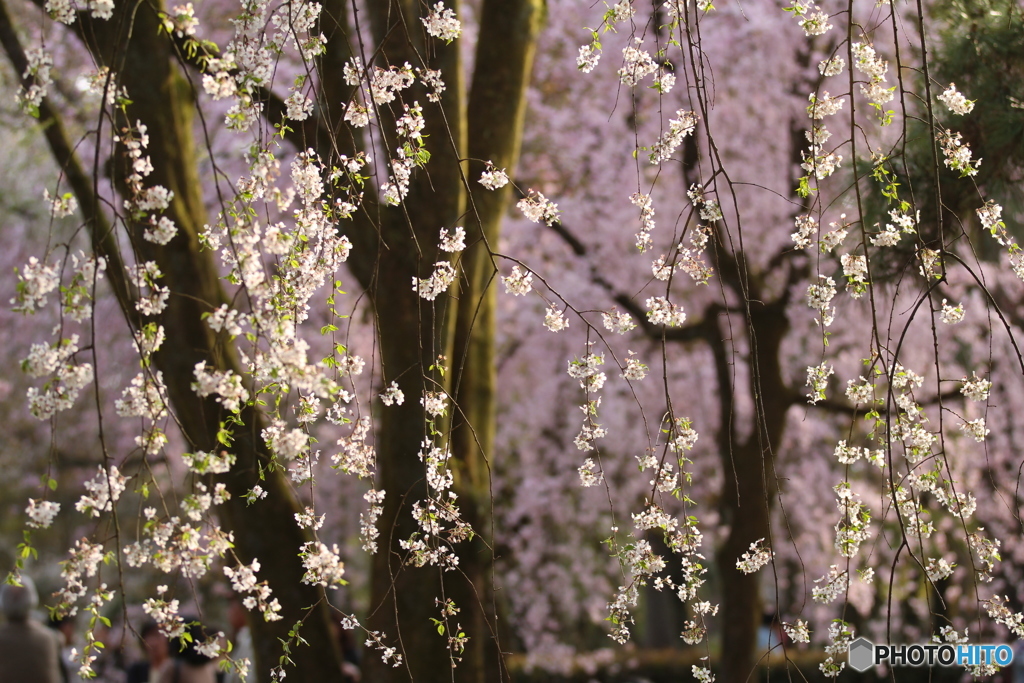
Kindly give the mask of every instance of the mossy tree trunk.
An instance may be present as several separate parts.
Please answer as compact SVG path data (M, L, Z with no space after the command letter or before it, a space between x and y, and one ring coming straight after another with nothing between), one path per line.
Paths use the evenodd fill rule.
M427 37L419 21L427 6L411 0L384 0L366 5L379 64L412 64L442 70L447 88L438 104L429 104L422 87L408 99L423 103L431 163L414 174L408 196L400 207L383 207L370 187L358 218L344 227L355 247L351 268L372 302L380 339L381 361L385 382L398 378L409 400L382 413L377 440L379 486L388 492L380 524L383 544L373 563L371 626L399 640L407 666L392 670L368 652L365 678L376 681L442 677L483 682L501 677L490 581L488 458L492 456L496 391L494 367L495 267L492 256L511 189L489 193L474 183L487 159L513 173L521 140L525 96L543 12L543 0L484 0L471 93L465 94L457 42L447 45ZM172 296L161 317L168 339L153 361L164 376L173 406L193 449L214 450L225 414L213 399L200 400L191 389L195 363L205 362L219 370L241 371L233 347L203 324L201 316L227 300L210 254L199 249L198 234L206 220L192 130L195 92L183 76L172 39L160 31L162 4L119 3L110 22L96 21L81 11L74 31L99 64L111 65L132 99L127 118L147 125L154 171L146 181L167 187L176 195L166 214L175 221L180 233L164 248L141 240L141 226L128 226L135 259L156 261ZM250 407L240 415L245 425L233 435L237 464L225 480L234 498L222 508L223 523L234 535L240 561L262 560L261 578L268 579L284 609L281 623L252 622L258 679L265 682L293 623L303 621L302 636L310 645L294 652L296 679L310 681L337 679L340 660L323 594L300 583L303 571L295 551L308 537L293 524L298 505L281 473L263 467L269 460L260 436L262 416ZM448 425L463 513L480 536L460 550L460 571L443 576L436 568L411 569L397 544L417 530L410 504L427 496L419 450L428 429L420 395L442 389L456 399ZM343 106L352 92L342 79L342 67L356 50L348 0L325 0L321 24L329 49L317 61L321 92L315 116L287 135L298 148L315 147L325 161L361 148L367 141L343 131ZM54 155L68 173L92 232L94 247L120 269L122 262L95 191L57 123L46 130ZM427 277L444 254L437 248L439 228L465 225L468 245L456 297L442 296L432 303L419 298L411 287L412 277ZM440 615L433 599L445 595L457 599L463 628L472 638L454 675L445 644L429 620ZM136 329L146 322L134 309L131 288L119 272L110 278L129 324ZM386 148L394 155L394 118L402 113L381 109L379 121ZM243 495L259 481L270 495L258 505L247 508ZM265 92L267 120L277 122L283 110L280 100ZM113 159L114 182L123 189L127 161Z
M209 451L217 449L217 434L227 414L213 398L200 399L191 388L195 364L204 361L218 370L241 371L233 348L216 337L201 317L227 300L210 254L199 249L198 234L206 220L192 132L193 94L175 62L173 42L160 32L159 4L119 4L110 20L102 23L81 12L75 25L79 37L99 64L112 66L130 97L128 120L147 126L150 143L147 149L154 169L147 182L173 190L175 196L165 213L178 226L178 233L166 246L158 247L142 239L142 225L129 225L129 238L137 261L155 261L164 275L160 283L170 289L169 303L159 318L167 338L153 360L156 369L163 373L171 404L191 448ZM245 426L234 433L232 449L237 459L233 471L222 477L232 498L218 509L223 523L234 535L235 553L243 564L258 558L263 564L258 578L267 580L282 606L280 621L268 623L257 617L250 619L258 681L269 681L269 669L278 664L282 644L293 625L302 622L301 634L310 647L296 651L291 672L300 680L333 680L340 669L340 653L330 626L330 615L321 590L300 583L304 571L296 551L309 537L294 524L294 515L300 508L281 470L267 467L270 459L259 436L263 420L258 411L246 407L240 416ZM98 254L108 258L113 268L123 269L123 263L93 190L65 138L55 113L47 106L43 119L51 149L61 167L72 169L73 182ZM148 321L137 312L122 273L110 273L116 295L132 328L137 329ZM120 148L111 164L115 185L123 192L129 164ZM269 495L259 506L247 507L244 495L259 482ZM6 11L2 23L11 28Z

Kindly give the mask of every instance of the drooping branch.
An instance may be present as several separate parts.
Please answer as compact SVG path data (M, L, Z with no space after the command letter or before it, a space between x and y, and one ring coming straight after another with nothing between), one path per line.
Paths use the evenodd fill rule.
M647 338L653 341L668 341L679 342L708 341L715 335L717 326L713 321L724 308L718 303L708 304L701 319L679 327L667 327L650 322L645 311L630 294L624 292L607 279L596 264L589 262L589 275L592 282L603 289L612 299L632 316ZM566 242L575 255L585 259L589 259L589 251L585 244L560 220L547 227Z
M54 158L68 182L82 210L87 230L96 253L106 259L109 267L107 271L108 280L122 310L129 311L135 298L131 285L127 280L125 267L111 225L102 209L102 199L96 191L92 180L83 168L66 133L60 116L45 98L39 105L40 127ZM27 76L28 60L11 20L4 1L0 0L0 42L23 86L27 87L32 84Z

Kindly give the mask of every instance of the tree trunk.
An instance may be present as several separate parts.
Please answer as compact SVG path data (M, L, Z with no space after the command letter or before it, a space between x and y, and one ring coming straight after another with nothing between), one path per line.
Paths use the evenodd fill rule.
M485 1L472 98L467 115L458 47L427 38L419 20L424 3L392 0L367 6L378 57L387 65L409 63L442 70L447 87L438 105L429 104L422 86L415 86L408 100L424 103L431 163L414 175L407 198L399 208L382 207L370 188L363 212L348 228L358 257L351 265L376 312L385 382L397 378L410 400L383 412L377 441L380 487L388 491L380 524L386 543L374 560L370 627L385 631L387 645L399 644L407 665L396 671L368 652L365 677L378 681L437 675L450 670L449 652L430 620L441 615L434 598L456 597L465 627L471 638L456 675L461 680L485 681L500 676L498 647L489 646L496 610L490 585L488 454L493 446L495 390L494 357L495 268L490 256L511 191L485 192L474 183L486 158L513 173L520 143L525 96L543 5L541 0ZM226 301L212 258L199 250L198 233L206 221L191 132L192 91L175 66L173 41L160 33L159 5L119 5L111 22L96 21L81 12L74 29L99 63L111 65L133 101L121 126L139 119L148 129L154 171L146 183L163 185L176 195L166 212L180 232L165 248L141 240L141 226L130 226L136 259L156 261L172 296L160 319L168 338L153 362L164 376L172 404L193 449L214 450L225 413L213 399L199 400L191 388L194 365L204 361L219 370L240 371L235 353L202 322L202 314ZM323 594L301 584L302 566L295 552L308 538L292 521L298 505L280 471L262 466L269 462L260 434L260 412L247 407L240 416L246 426L234 435L235 469L224 478L234 498L220 509L224 523L233 532L240 561L264 560L260 577L268 579L283 607L284 620L275 624L252 621L257 674L263 682L293 624L303 621L301 634L311 647L294 652L298 680L332 680L338 676L338 655ZM409 569L397 544L419 528L410 513L412 503L428 497L418 453L427 431L421 397L427 390L453 393L460 407L451 443L462 512L479 536L462 550L460 570L443 577L437 569ZM324 96L318 103L318 119L297 126L288 136L299 146L315 145L325 160L358 147L360 140L337 134L350 87L343 84L340 68L353 53L346 0L326 0L321 23L330 49L318 60ZM452 228L466 216L467 184L472 184L473 206L466 224L471 249L465 255L461 299L421 300L411 288L412 277L427 277L436 261L448 257L437 249L439 228ZM91 226L98 253L120 262L86 175L72 181ZM130 290L120 272L110 276L127 319L135 329L147 322L136 313ZM394 120L403 112L380 109L380 130L390 154L395 155ZM243 497L259 481L269 498L250 508ZM113 162L115 181L123 191L128 162L119 157ZM56 156L69 169L74 158L65 140ZM283 113L281 103L271 96L265 111L271 119ZM466 150L476 161L467 179ZM467 129L471 124L474 143L467 146ZM301 609L316 602L320 606L311 612Z
M470 204L466 224L468 246L461 258L464 276L460 283L453 361L453 389L457 406L452 429L452 451L458 465L457 487L465 516L480 535L461 549L460 563L469 582L455 599L462 607L463 625L472 638L467 647L478 670L462 672L466 681L502 680L501 647L509 635L500 615L504 613L493 587L493 535L491 527L490 471L496 426L497 388L495 349L498 272L492 253L499 240L501 222L510 200L511 184L492 192L477 182L488 161L512 175L518 162L527 90L543 12L541 0L507 0L486 2L482 12L468 112Z
M791 400L782 376L779 354L788 325L784 299L767 304L749 303L747 329L751 350L750 393L755 403L755 419L751 433L742 443L733 444L732 435L733 392L721 384L730 381L723 342L717 342L720 348L716 354L720 395L724 397L719 438L725 475L721 499L722 520L729 528L727 538L716 554L722 583L722 600L720 616L722 653L719 680L723 683L742 683L759 680L755 668L758 657L758 632L764 608L761 592L762 573L745 574L736 568L736 562L752 543L764 538L767 545L771 541L770 515L778 489L774 460L784 432L786 415Z
M147 150L154 168L146 183L162 185L175 193L166 214L176 222L179 234L162 248L141 240L141 226L131 225L131 241L139 261L155 260L164 275L161 283L170 289L171 297L159 320L166 332L166 341L153 358L155 367L163 373L172 406L192 449L214 450L225 411L211 397L201 401L191 387L194 365L205 361L219 370L240 371L232 347L220 344L201 316L226 300L210 255L199 250L198 232L206 222L191 131L192 102L190 88L172 63L172 43L159 33L160 20L152 6L118 5L110 22L95 21L80 13L76 27L80 38L100 64L113 65L130 97L128 119L146 124L151 142ZM277 665L282 642L294 625L302 621L301 635L310 647L298 651L289 671L300 680L335 680L340 673L340 656L322 591L300 583L304 571L296 552L309 537L293 521L299 506L280 470L267 469L268 457L260 438L261 415L249 407L241 411L246 430L235 433L232 450L238 458L232 472L222 478L233 498L218 509L225 527L234 533L235 553L242 562L264 561L259 578L267 580L282 607L282 621L268 623L259 618L250 618L257 681L268 682L270 668ZM54 111L46 109L56 123L46 136L59 165L74 169L72 186L84 210L97 254L108 258L113 269L124 267L94 191L68 145ZM146 322L135 309L122 273L111 273L111 282L126 317L136 329ZM243 495L259 481L268 492L267 500L248 508ZM127 161L122 157L113 160L115 184L124 191Z

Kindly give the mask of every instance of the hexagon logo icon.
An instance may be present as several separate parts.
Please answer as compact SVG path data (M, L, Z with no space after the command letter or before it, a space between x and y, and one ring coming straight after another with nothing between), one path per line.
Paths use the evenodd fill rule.
M861 637L852 642L849 647L848 654L848 662L851 668L859 672L865 671L869 668L874 665L874 644L865 638Z

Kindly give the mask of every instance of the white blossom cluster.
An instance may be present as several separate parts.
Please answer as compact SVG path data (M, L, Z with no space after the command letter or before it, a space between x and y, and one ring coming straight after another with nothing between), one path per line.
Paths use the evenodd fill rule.
M382 393L380 395L382 402L385 406L398 405L403 405L405 397L397 382L392 381L388 388Z
M53 59L51 55L40 47L26 50L27 67L22 75L23 79L32 79L32 83L27 89L23 86L19 88L16 99L20 107L26 112L38 115L38 109L53 83L52 77L50 73L53 66ZM73 11L69 6L67 10L71 12L72 22L74 19Z
M636 37L635 45L630 45L623 49L623 66L618 70L619 80L625 85L631 87L635 86L646 77L658 70L658 65L647 51L640 48L643 39Z
M371 421L366 415L358 419L349 435L341 438L337 441L337 445L342 447L341 451L331 456L332 461L344 474L355 474L361 478L368 478L374 476L376 465L376 452L373 446L365 442L371 428Z
M627 354L622 374L620 376L628 381L639 381L644 379L647 375L649 368L646 364L642 363L636 356L635 352L630 350Z
M201 361L194 367L194 374L196 381L192 384L192 388L200 397L217 396L217 401L230 411L237 412L241 410L242 406L249 398L249 391L242 386L242 378L230 370L207 370L207 362Z
M628 313L620 312L616 308L602 313L602 321L604 328L617 334L624 334L636 328L636 324Z
M570 377L579 380L581 388L587 391L599 391L603 386L607 378L604 372L598 369L606 362L603 354L589 353L581 359L568 360L568 373Z
M926 247L923 247L918 250L918 257L921 263L919 270L920 274L927 279L940 279L942 275L943 261L940 252Z
M987 401L992 388L992 382L986 379L979 378L976 373L972 373L972 378L965 377L961 380L964 384L961 388L961 393L966 397L973 401Z
M46 305L47 295L59 286L58 268L57 263L49 267L33 256L29 258L28 263L18 271L18 282L16 288L16 296L10 299L14 311L30 314Z
M1001 560L999 549L1002 542L998 539L989 539L982 535L984 528L980 527L976 531L968 535L968 545L982 567L977 573L978 580L987 583L993 580L992 572L997 562Z
M60 510L61 504L56 502L43 500L30 499L25 514L29 517L28 526L32 528L45 529L50 527Z
M455 280L457 274L455 269L449 261L440 261L434 264L434 270L430 277L425 279L413 278L413 290L422 298L429 301L435 300L437 296L446 291Z
M838 55L832 55L832 56L820 62L818 67L820 75L827 77L837 76L842 73L846 66L846 62L844 58Z
M447 89L440 70L426 69L415 68L420 80L428 89L427 100L434 103L440 103L443 92Z
M439 38L449 43L459 37L462 30L461 23L456 17L453 10L445 8L443 2L437 2L432 8L428 16L420 18L428 34L434 37Z
M378 520L383 511L382 505L386 492L371 489L362 496L370 505L366 513L360 513L360 536L363 550L372 554L377 553L377 539L379 535L379 531L376 526Z
M819 99L814 93L810 94L808 99L811 103L807 108L808 114L812 120L819 120L827 116L833 115L839 112L842 108L845 102L845 98L833 98L828 91L825 91Z
M569 327L569 322L563 311L558 308L556 304L552 304L546 309L544 321L544 325L550 332L559 332Z
M107 106L114 106L118 100L127 100L128 96L126 88L122 86L119 90L116 85L117 79L114 73L106 66L102 66L97 69L84 75L76 84L84 88L86 93L93 96L102 97Z
M693 134L698 120L697 115L692 111L681 109L676 111L676 118L669 119L669 128L653 146L649 155L650 163L657 165L664 161L669 159L683 141L686 136Z
M439 248L444 252L454 253L462 251L466 248L465 239L466 234L464 228L460 227L455 227L450 235L447 229L442 228L440 232L440 239Z
M888 63L879 57L872 46L861 43L854 43L852 47L854 58L854 67L869 78L869 82L860 84L861 92L871 104L879 108L893 99L895 88L886 88L882 85L886 80L886 74L888 70Z
M509 179L505 169L497 169L489 160L486 165L486 170L482 172L478 182L487 189L492 190L496 190L505 186L509 183Z
M819 274L817 283L809 284L807 292L807 302L809 307L818 311L820 318L815 321L825 327L830 326L835 319L835 308L829 305L836 293L835 282L831 277Z
M426 464L426 479L429 488L439 497L451 488L454 482L454 474L447 464L451 458L450 450L438 447L425 441L419 453L419 459Z
M147 220L149 225L144 232L144 239L162 245L170 241L177 234L177 228L169 217L154 215L167 209L174 198L174 192L160 185L144 187L144 178L154 171L151 158L143 153L149 144L149 137L146 126L137 120L134 127L124 127L114 140L124 145L126 158L131 162L131 172L126 179L130 195L124 202L124 207L138 220ZM150 313L143 303L139 310L145 315L154 315L162 310L163 306L155 305ZM142 275L136 268L134 284L139 288ZM144 265L148 271L156 266L150 262ZM161 275L152 275L154 280Z
M870 402L874 395L875 385L869 380L861 376L854 380L848 380L847 385L846 394L847 398L855 404L866 404Z
M197 451L193 453L182 453L181 458L189 471L199 474L223 474L229 472L236 460L235 454L224 451L218 453Z
M989 230L997 239L1002 238L998 231L1002 223L1001 219L1002 207L992 200L988 200L983 207L976 210L977 215L981 221L983 228ZM1009 243L1000 240L1000 244L1005 245Z
M818 222L812 215L800 215L795 220L797 231L792 233L791 237L794 242L797 249L807 249L812 243L811 237L817 233L818 227Z
M756 572L773 560L774 552L768 547L763 545L766 539L762 538L750 544L749 550L743 553L741 557L736 561L736 568L745 574L751 574Z
M685 323L686 319L686 314L682 306L673 303L664 297L651 297L646 300L646 305L648 309L647 315L648 319L652 324L659 325L665 325L670 327L679 326Z
M848 254L841 255L841 263L844 271L844 275L847 279L847 288L853 298L860 298L867 290L867 282L866 278L868 275L867 256L863 255Z
M630 202L641 209L641 230L635 235L637 249L642 253L649 249L652 244L652 239L650 235L655 226L654 216L655 212L652 199L650 195L637 192L630 196Z
M102 544L94 544L83 538L76 541L74 546L70 549L68 559L61 563L61 576L64 581L64 585L55 595L60 613L72 616L77 612L76 602L88 592L84 580L96 576L99 566L105 560L105 555Z
M403 656L397 652L397 648L388 646L384 642L384 634L379 631L372 631L366 630L367 638L364 642L365 647L377 649L381 654L382 661L386 664L390 663L395 668L400 667L403 662ZM352 617L347 617L342 623L344 628L351 629L361 625Z
M515 265L508 276L502 276L501 280L504 284L506 293L518 296L524 296L530 292L532 288L533 275L528 271L522 271L518 265Z
M29 356L22 363L22 369L32 377L50 377L42 391L36 387L29 387L26 394L31 414L41 420L48 419L57 413L68 409L73 405L82 389L93 379L92 365L88 363L76 364L72 362L72 358L78 351L78 335L74 334L69 339L63 339L54 346L42 343L33 344Z
M180 517L172 516L163 521L157 518L155 508L149 507L143 511L147 523L143 526L143 538L126 546L124 550L125 558L129 566L136 567L149 563L164 573L179 571L186 577L199 578L206 575L216 558L223 558L233 545L234 539L233 533L224 531L217 525L209 522L196 526L188 523L182 524ZM197 521L205 515L211 506L221 504L230 497L222 483L210 495L205 487L196 489L198 493L182 501L182 509L191 520Z
M178 38L182 38L186 36L195 36L199 22L194 13L193 3L189 2L184 5L177 5L172 8L170 13L164 15L163 23L165 30L169 33L174 33Z
M284 102L286 109L285 115L288 119L296 121L304 121L313 113L313 102L309 97L299 90L293 90L293 92L286 98Z
M714 683L715 677L708 666L699 666L695 664L690 668L695 679L700 683Z
M260 562L255 558L250 565L240 564L236 567L224 566L223 571L225 575L231 583L232 589L243 596L242 601L243 606L249 610L258 609L267 623L282 619L280 613L281 607L277 598L272 598L272 589L268 586L266 581L258 582L256 575L260 568Z
M831 565L828 573L824 576L814 581L815 585L812 589L812 597L814 601L825 604L833 602L841 595L845 593L849 584L849 576L847 571L835 565Z
M837 495L837 507L841 517L835 526L835 546L842 557L853 558L859 550L862 543L870 538L869 528L871 519L870 510L860 502L856 500L857 494L853 492L848 482L842 482L833 489Z
M447 408L446 404L448 397L446 393L442 391L434 392L430 391L426 391L420 400L420 404L424 407L425 412L432 417L441 417L446 414Z
M559 216L560 212L556 204L544 196L544 194L531 189L526 197L520 200L516 206L528 220L537 223L543 222L548 225L552 225L559 220Z
M1024 638L1024 615L1019 612L1015 613L1008 607L1009 599L1005 596L997 596L983 602L988 615L999 623L1005 626L1018 638Z
M783 628L787 636L796 643L810 643L810 632L806 621L797 619L795 623L784 623Z
M699 437L698 432L692 428L692 421L686 417L679 417L672 420L672 427L668 444L670 451L680 453L692 450L696 443Z
M978 418L973 420L962 422L960 428L963 432L978 442L983 442L990 431L986 426L986 422L984 418Z
M967 99L956 88L954 83L950 83L947 89L937 97L950 111L958 115L964 115L970 113L974 108L975 102Z
M927 512L914 497L911 491L902 486L897 486L890 494L896 503L896 507L902 519L905 528L908 535L920 537L924 539L930 538L934 531L934 525L932 521L926 518Z
M141 296L136 302L136 310L144 316L156 316L165 310L170 294L170 289L157 283L164 276L156 263L151 260L133 267L129 267L128 276L130 281L141 293L143 289L148 289L148 294Z
M323 543L314 541L310 541L303 544L299 553L305 572L301 581L306 584L335 588L344 583L343 577L345 572L344 565L340 558L338 546L336 544L330 547Z
M914 226L920 221L919 210L914 217L897 209L892 209L889 214L894 223L887 223L882 231L871 237L872 246L887 247L895 246L899 241L903 234L914 234L916 231Z
M422 531L413 534L409 540L399 540L399 546L403 549L409 551L407 563L413 567L438 566L444 571L452 571L458 568L459 558L451 547L443 542L440 535L442 529L440 521L456 522L456 528L449 530L449 535L457 534L457 538L467 538L470 531L468 526L460 519L458 510L453 506L432 500L425 506L418 501L413 506L413 515L419 524Z
M598 466L592 458L586 458L584 462L578 469L578 473L583 487L591 487L599 485L604 479L604 473L598 469Z
M819 180L826 178L833 174L835 170L839 168L843 157L835 152L825 152L824 145L832 135L823 124L814 124L811 129L805 132L805 136L811 145L809 152L801 151L801 158L804 160L801 165L804 170L812 174Z
M390 160L391 175L388 181L380 187L385 203L392 206L398 206L408 195L413 167L424 165L423 156L425 152L422 131L425 125L421 108L417 101L411 106L403 105L404 113L396 123L397 134L401 145L396 151L397 158Z
M167 601L162 598L148 598L143 605L143 611L156 622L161 633L168 638L176 638L181 636L185 633L186 627L183 617L179 614L180 606L179 600L175 599ZM160 586L164 589L161 594L166 591L167 586Z
M843 156L833 152L825 152L819 145L812 145L810 155L801 151L803 161L800 166L807 172L812 174L819 180L831 176L841 165Z
M881 449L877 449L873 450L865 447L849 446L845 440L840 440L837 445L834 454L839 463L845 465L850 465L856 462L863 457L866 460L877 466L883 466L885 461L885 452Z
M947 129L936 134L937 138L944 156L944 163L946 167L959 173L961 178L976 176L982 159L974 160L972 152L969 146L962 142L962 137L960 133L954 133Z
M826 656L825 661L819 664L819 668L827 678L837 678L847 663L841 659L849 650L849 646L853 639L854 633L852 627L840 619L836 619L829 625L828 636L829 643L824 649Z
M942 309L940 315L941 321L946 324L953 325L963 321L965 314L964 305L960 303L954 306L948 304L947 299L942 299Z
M160 349L166 339L166 335L164 327L154 322L150 322L145 324L139 329L133 332L135 343L144 364L148 364L152 355Z
M579 70L584 73L589 73L594 70L599 62L602 51L599 43L595 40L592 44L580 46L576 62Z
M375 66L369 82L369 88L373 102L378 105L392 103L400 92L412 86L415 81L415 73L411 66L407 63L400 67L391 66L387 69ZM358 85L363 72L363 68L357 57L353 59L352 75L350 85Z
M840 219L838 222L834 221L829 223L831 230L823 235L820 240L819 246L822 253L830 252L842 245L848 235L849 224L846 220L846 213L840 215Z
M289 428L283 420L273 419L270 425L261 430L261 436L268 449L273 456L283 462L289 462L303 457L309 449L310 439L308 434L301 428Z
M951 563L943 558L928 558L926 565L926 573L930 581L937 582L945 579L951 576L956 566L956 563Z
M834 27L829 21L829 16L817 5L805 0L798 0L786 9L799 19L798 24L807 37L822 35Z
M50 17L55 20L70 26L75 22L77 18L75 5L69 0L48 0L44 5L44 9Z
M304 61L309 61L326 51L326 38L323 33L314 34L322 8L320 3L308 1L281 4L271 18L271 25L278 31L267 40L277 51L282 51L286 44L290 43L291 47L299 53Z
M54 197L51 196L48 189L44 189L44 202L50 205L50 215L54 218L63 218L74 214L78 208L78 204L74 194L70 192Z
M834 373L834 368L824 362L817 366L808 366L806 386L811 387L811 392L807 395L809 403L813 405L826 398L826 392L829 377Z
M124 417L143 417L154 422L166 416L168 404L167 391L162 374L159 370L150 370L138 373L131 381L131 385L123 390L121 398L115 401L115 408L118 415Z

